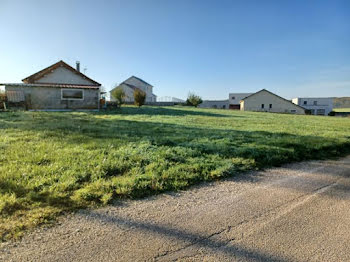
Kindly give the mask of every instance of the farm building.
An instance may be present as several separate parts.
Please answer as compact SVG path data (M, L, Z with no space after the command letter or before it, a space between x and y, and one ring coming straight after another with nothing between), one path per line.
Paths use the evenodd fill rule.
M333 109L333 98L329 97L330 98L296 98L292 99L293 103L303 107L308 110L309 110L312 115L328 115Z
M115 89L119 87L121 87L124 91L126 96L125 98L125 102L134 102L134 91L138 89L141 90L146 93L146 98L145 102L156 102L157 100L157 96L153 94L153 86L138 77L132 76L131 77L124 81L118 86L111 90L110 93ZM115 100L111 94L110 96L111 101L115 101Z
M198 107L203 108L207 108L224 109L228 109L229 102L227 101L229 100L204 100L200 105L199 103Z
M229 109L240 110L240 101L246 97L254 93L230 93L229 96Z
M9 103L24 103L27 109L40 110L56 110L89 109L99 109L100 89L101 84L89 78L80 72L80 64L78 61L76 70L63 61L62 60L22 80L23 83L10 83L0 84L4 87L7 97Z
M242 99L240 103L240 109L244 111L252 111L267 112L284 113L301 114L305 114L305 109L302 107L293 103L292 102L281 97L267 90L263 89Z
M164 96L162 97L157 97L157 102L168 102L183 103L187 101L184 100L179 98L168 96Z

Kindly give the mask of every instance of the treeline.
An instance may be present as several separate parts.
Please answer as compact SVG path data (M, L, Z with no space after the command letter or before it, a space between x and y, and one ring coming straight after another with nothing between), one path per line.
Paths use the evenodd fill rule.
M336 108L350 108L350 97L340 97L338 98L334 98L333 103L333 107Z

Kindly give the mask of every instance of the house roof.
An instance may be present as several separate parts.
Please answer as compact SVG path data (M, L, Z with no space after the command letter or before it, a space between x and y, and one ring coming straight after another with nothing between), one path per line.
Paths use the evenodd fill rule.
M133 85L123 82L122 83L114 88L109 92L111 92L115 89L121 86L122 85L124 85L134 90L139 90L143 91L141 89Z
M153 87L153 86L140 78L139 78L135 76L132 76L130 77L121 83L124 83L128 80L132 78L134 78L144 83L145 84L150 86Z
M91 85L101 86L101 84L91 79L82 73L78 71L77 70L66 63L63 61L61 60L56 63L38 72L27 77L22 80L23 82L28 84L32 84L37 80L41 78L47 74L52 72L53 70L58 68L58 67L62 66L74 73L92 82L93 84Z
M246 97L241 100L242 101L246 100L246 99L255 95L264 91L268 92L270 94L275 96L288 102L304 110L305 110L305 108L293 103L292 101L286 99L271 92L265 89L263 89Z
M0 83L0 85L8 86L12 86L29 87L43 87L62 88L69 88L76 89L74 88L81 89L99 89L99 86L95 85L87 86L89 85L82 85L64 84L42 84L37 83L33 84L21 83Z

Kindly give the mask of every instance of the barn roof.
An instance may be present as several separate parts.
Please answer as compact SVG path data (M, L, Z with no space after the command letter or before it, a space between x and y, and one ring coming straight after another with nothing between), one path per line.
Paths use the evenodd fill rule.
M290 103L304 110L306 109L302 107L296 104L295 104L291 101L286 99L271 92L265 89L263 89L246 97L241 100L242 101L246 100L246 99L255 95L264 91L265 91L272 95L277 97Z

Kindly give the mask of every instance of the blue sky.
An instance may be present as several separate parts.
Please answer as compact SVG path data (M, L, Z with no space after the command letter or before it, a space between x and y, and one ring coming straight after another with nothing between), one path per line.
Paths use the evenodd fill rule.
M0 82L20 82L23 78L52 64L61 59L74 66L77 59L81 62L81 68L87 68L86 74L104 85L107 90L111 89L112 85L123 81L131 75L135 75L152 84L156 95L186 98L189 91L197 93L205 99L227 99L229 92L253 92L265 88L287 98L299 96L350 96L350 1L323 0L261 1L214 1L171 0L78 1L0 0Z

